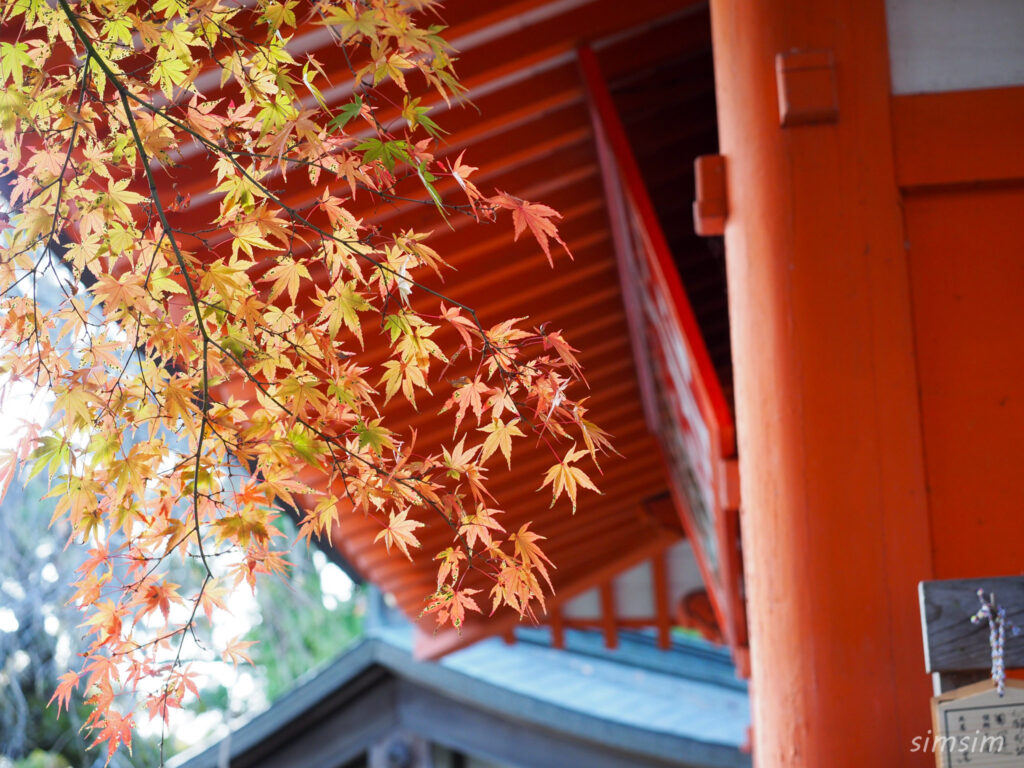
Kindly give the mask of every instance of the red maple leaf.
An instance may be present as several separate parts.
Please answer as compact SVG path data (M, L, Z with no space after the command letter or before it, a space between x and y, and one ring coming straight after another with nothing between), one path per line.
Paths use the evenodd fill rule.
M131 753L131 740L134 723L132 715L124 716L113 710L107 710L106 717L99 724L100 733L91 746L105 742L108 746L108 754L106 764L109 765L110 760L120 744L124 744Z
M553 219L561 219L561 214L548 206L542 204L529 202L498 190L498 194L487 201L493 205L512 212L514 227L514 239L517 240L527 226L542 248L553 268L553 258L550 251L549 238L559 243L572 259L572 254L560 236Z
M58 705L58 715L63 708L68 711L71 695L78 684L80 676L77 672L70 671L58 677L60 682L49 702L48 707L56 698Z

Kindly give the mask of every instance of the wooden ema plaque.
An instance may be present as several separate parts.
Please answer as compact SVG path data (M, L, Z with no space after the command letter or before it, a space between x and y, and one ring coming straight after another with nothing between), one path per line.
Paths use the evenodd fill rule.
M1024 766L1024 681L1007 679L1004 696L1000 697L993 681L986 680L943 693L932 698L932 732L929 737L921 740L915 739L914 750L933 751L937 768L957 768L961 766L975 768Z

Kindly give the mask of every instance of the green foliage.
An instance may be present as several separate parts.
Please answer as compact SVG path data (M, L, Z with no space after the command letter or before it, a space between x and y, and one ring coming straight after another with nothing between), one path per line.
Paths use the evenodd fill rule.
M343 652L363 634L364 597L362 588L355 588L350 598L339 601L324 585L324 581L338 574L337 566L329 563L323 555L297 541L288 556L292 567L282 578L262 580L257 589L258 618L243 640L255 642L249 650L255 674L262 684L266 699L271 703L295 686L302 678ZM224 684L205 689L199 699L189 707L195 714L218 710L233 714L237 704ZM297 540L294 522L282 515L274 524L292 541Z
M363 598L361 593L354 590L350 598L339 602L324 586L324 581L334 575L341 576L337 567L327 561L326 557L297 540L297 530L291 519L283 516L274 521L278 528L294 543L288 557L292 567L283 578L263 580L258 588L259 620L244 640L254 641L249 654L265 685L266 697L272 702L292 688L303 676L346 650L363 632Z
M31 752L28 756L15 762L14 764L15 768L72 768L71 764L61 755L37 749Z
M318 575L314 573L293 573L291 578L281 581L268 580L260 600L262 620L245 638L257 641L250 654L265 681L267 698L272 702L286 692L311 671L341 653L363 633L362 596L355 593L352 600L342 603L332 610L325 609Z

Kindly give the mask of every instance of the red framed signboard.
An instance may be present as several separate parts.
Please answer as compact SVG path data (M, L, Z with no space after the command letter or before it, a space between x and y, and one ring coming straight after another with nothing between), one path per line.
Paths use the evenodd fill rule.
M732 648L740 671L745 673L747 640L739 542L738 483L734 421L625 134L593 52L585 47L578 52L586 87L615 246L637 372L648 428L658 438L675 504L694 549L722 632Z

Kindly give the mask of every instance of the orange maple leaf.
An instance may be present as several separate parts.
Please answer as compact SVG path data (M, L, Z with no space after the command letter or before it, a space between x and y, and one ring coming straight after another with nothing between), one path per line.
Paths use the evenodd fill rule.
M492 539L490 530L502 531L506 530L494 519L493 514L500 514L500 510L489 509L479 506L474 514L464 516L459 527L459 534L465 537L469 547L475 548L478 538L485 546L490 544Z
M473 344L473 334L479 333L479 330L474 322L470 319L462 315L459 307L446 307L442 301L440 307L441 317L451 324L459 334L468 352L470 358L472 358Z
M498 190L498 194L488 200L492 205L512 212L514 227L514 239L517 240L527 226L542 248L552 268L553 260L548 241L552 239L559 243L572 259L572 255L568 247L559 234L553 219L561 219L561 214L546 205L526 201Z
M529 530L530 522L526 522L517 532L508 538L513 543L515 553L524 567L528 569L535 569L540 572L549 586L553 590L550 578L545 564L555 567L536 543L547 538Z
M109 765L110 760L120 744L124 744L131 754L131 740L134 723L132 715L123 716L116 711L107 709L105 718L99 724L100 733L94 741L91 746L106 742L108 746L108 755L105 765Z
M449 612L449 616L454 627L459 628L464 622L466 610L472 610L480 613L480 608L471 596L480 590L470 588L466 588L454 593L454 600L450 603Z
M144 606L137 616L136 621L140 621L150 613L158 609L163 616L165 621L168 619L171 603L184 604L184 600L176 593L179 585L168 581L160 583L150 583L142 590L139 598Z
M551 484L553 493L551 507L564 491L571 501L573 514L576 510L577 486L601 493L583 470L578 467L571 466L571 463L588 454L588 450L575 450L575 443L562 461L550 467L539 490Z
M452 395L442 408L440 414L445 412L458 402L458 406L453 433L453 437L457 431L468 409L472 406L478 425L484 409L484 403L482 397L492 392L494 388L484 383L478 375L473 381L468 381L461 384L456 381L457 386Z
M423 523L408 518L408 510L404 509L399 513L392 512L387 526L376 535L374 542L378 541L383 538L389 552L392 544L396 545L411 562L412 558L407 547L411 545L418 548L420 544L414 533L417 528L423 527Z
M56 699L58 704L58 716L62 708L69 710L70 697L77 686L80 678L80 674L74 671L70 671L58 677L59 683L53 695L49 701L48 706Z
M506 459L509 470L511 467L511 437L516 436L526 436L517 426L519 419L513 419L507 423L493 417L491 424L481 428L477 431L487 432L488 436L483 445L481 461L485 461L499 448Z
M437 580L438 588L449 579L454 582L458 579L460 568L460 562L465 561L466 557L461 548L457 547L450 547L437 554L434 559L441 561L438 569Z
M86 620L85 625L92 627L87 634L97 633L101 642L105 643L120 636L122 625L121 617L124 612L124 608L116 604L110 599L96 605L94 614Z
M231 661L236 668L239 661L244 661L252 665L252 660L246 652L248 648L255 644L255 641L245 641L236 636L226 646L222 654L222 658L226 661Z
M170 717L170 709L178 704L173 701L168 691L164 691L149 697L146 701L147 716L152 720L159 718L168 724Z
M468 177L478 168L463 163L463 157L466 151L462 151L454 163L449 162L449 167L453 178L467 196L474 215L477 215L476 201L480 199L481 195L473 182L468 181Z
M573 353L579 351L570 345L562 335L560 331L553 331L542 336L545 349L552 348L566 364L570 368L578 372L582 372L582 368L578 360Z
M438 625L442 626L450 620L456 629L460 628L464 622L466 610L471 610L480 613L480 609L472 595L478 593L479 589L467 588L455 592L451 587L444 585L430 598L427 606L420 615L436 614Z

